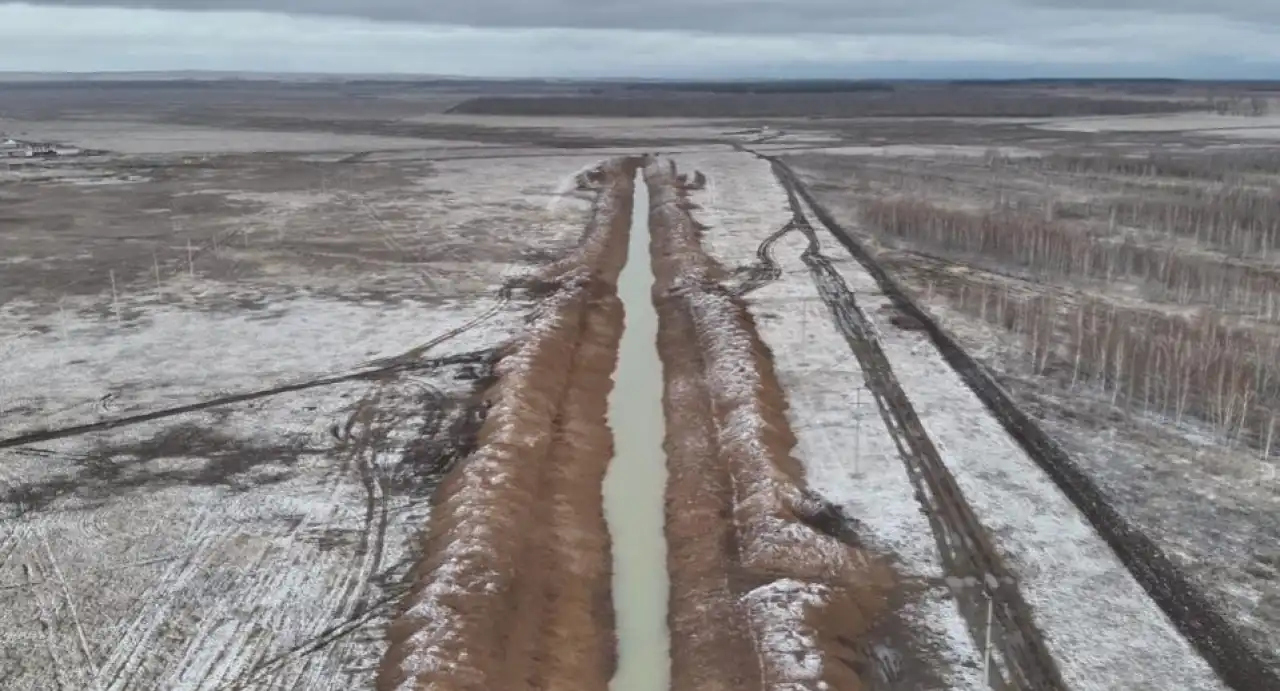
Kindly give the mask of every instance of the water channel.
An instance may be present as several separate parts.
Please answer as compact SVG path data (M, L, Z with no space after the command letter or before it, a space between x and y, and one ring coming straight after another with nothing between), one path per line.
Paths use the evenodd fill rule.
M666 461L662 445L665 432L662 367L657 350L658 318L650 295L654 280L649 253L649 197L642 170L637 173L627 264L621 273L618 288L626 317L609 405L609 418L616 450L604 482L605 514L612 540L613 568L613 595L618 643L618 667L610 686L611 691L667 691L670 671L669 657L667 552L664 532Z

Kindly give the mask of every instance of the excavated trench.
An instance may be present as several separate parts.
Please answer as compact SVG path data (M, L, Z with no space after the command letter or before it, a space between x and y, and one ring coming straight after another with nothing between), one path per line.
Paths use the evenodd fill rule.
M423 537L422 560L415 568L400 613L388 630L389 646L377 676L379 690L490 691L500 689L543 691L604 691L614 674L617 660L611 578L611 550L602 487L615 448L606 413L623 325L623 306L618 294L619 276L625 263L636 159L611 160L579 179L579 187L596 191L593 214L575 250L524 281L537 289L539 303L520 337L506 348L493 367L493 383L484 395L485 419L478 433L475 451L450 471L434 495L431 519Z
M452 469L437 490L422 552L380 669L379 690L488 691L502 689L541 691L769 691L798 688L861 689L898 681L896 669L879 661L868 643L895 579L888 567L860 548L838 510L808 490L770 354L728 273L704 252L686 194L689 184L670 162L650 158L613 160L579 178L579 187L597 191L594 215L575 250L529 279L541 301L523 334L498 356L483 404L487 412L472 455Z
M666 458L662 445L665 423L662 401L662 365L657 352L658 318L650 293L654 278L648 258L649 193L637 172L627 263L619 276L618 294L625 308L625 323L609 406L609 419L615 442L615 454L606 476L604 488L605 511L613 548L613 593L618 645L618 666L610 688L616 691L666 691L669 681L669 639L666 616L668 599L667 549L663 526L663 494L667 476Z

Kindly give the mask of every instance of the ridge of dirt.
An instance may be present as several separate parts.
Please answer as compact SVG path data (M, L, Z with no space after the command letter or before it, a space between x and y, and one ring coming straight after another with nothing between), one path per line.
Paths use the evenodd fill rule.
M390 647L379 672L378 689L486 690L504 688L605 690L615 665L609 537L603 514L602 481L612 454L612 438L604 415L623 322L615 284L625 260L635 160L615 158L580 182L597 193L592 217L575 251L527 279L549 293L531 320L525 337L495 367L496 381L486 394L489 411L475 453L450 472L435 496L432 520L424 538L424 558L414 571L401 614L389 628Z
M715 689L865 688L878 671L864 639L885 605L893 578L889 568L852 544L842 522L829 520L839 512L805 488L802 467L790 453L796 442L785 416L786 400L771 365L771 357L740 297L722 283L727 275L702 249L674 164L651 159L644 171L651 195L650 226L655 277L654 298L660 321L660 355L664 365L669 479L667 527L671 581L672 689Z

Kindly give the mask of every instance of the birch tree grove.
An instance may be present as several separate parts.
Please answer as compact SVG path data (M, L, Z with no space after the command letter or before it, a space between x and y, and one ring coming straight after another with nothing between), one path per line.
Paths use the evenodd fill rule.
M1280 267L1263 265L1244 259L1231 259L1210 254L1174 251L1172 247L1146 246L1127 236L1118 238L1106 232L1095 232L1061 221L1008 209L974 211L943 208L919 199L871 200L863 206L863 220L884 236L930 252L938 251L997 272L1015 268L1067 279L1076 278L1130 282L1140 286L1151 299L1182 305L1205 305L1245 312L1255 319L1280 323ZM1269 247L1274 246L1270 235L1251 234Z
M985 282L972 277L950 276L935 279L934 293L959 311L1017 335L1023 351L1024 374L1048 377L1064 388L1083 392L1092 389L1122 411L1158 414L1180 424L1194 418L1212 427L1224 441L1264 447L1274 418L1280 411L1280 335L1262 339L1256 330L1229 327L1207 309L1187 318L1155 311L1120 307L1101 299L1051 293L1035 294Z

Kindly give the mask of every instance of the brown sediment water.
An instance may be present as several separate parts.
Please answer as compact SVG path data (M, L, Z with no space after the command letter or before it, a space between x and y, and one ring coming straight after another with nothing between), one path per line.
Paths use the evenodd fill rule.
M615 691L666 691L669 687L670 657L667 621L668 589L666 538L663 529L663 495L667 477L666 460L662 445L665 423L662 401L662 366L657 353L658 319L650 292L655 279L648 258L649 194L637 171L627 264L619 275L618 292L626 314L612 394L609 400L609 418L616 448L604 484L605 510L614 553L613 594L619 662L609 688Z

